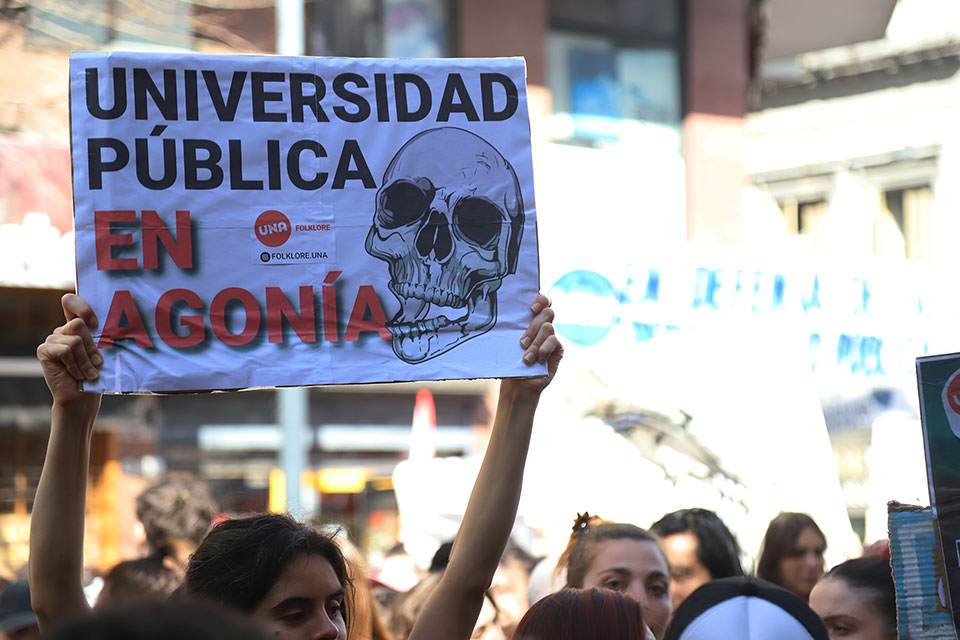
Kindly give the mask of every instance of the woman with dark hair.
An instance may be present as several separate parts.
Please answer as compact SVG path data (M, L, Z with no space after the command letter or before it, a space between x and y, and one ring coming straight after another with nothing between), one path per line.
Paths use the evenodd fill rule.
M740 548L736 539L716 513L702 508L692 508L675 511L667 514L651 526L651 531L659 537L671 569L671 596L674 610L698 587L711 580L744 575L740 560Z
M824 572L824 554L826 547L825 536L812 518L805 513L782 512L770 522L762 543L757 568L757 577L782 587L793 593L806 603L809 599L810 592Z
M566 588L600 588L619 592L634 599L641 605L644 620L655 638L662 639L672 611L669 588L670 582L668 565L656 537L648 531L630 524L603 521L584 514L576 520L570 541L565 552Z
M521 619L511 640L644 640L652 637L644 622L643 608L637 600L621 593L607 589L565 589L545 597L533 605Z
M840 563L820 579L811 592L809 604L824 622L832 640L895 640L898 636L895 587L889 562L880 557L864 557Z
M217 603L242 612L273 637L285 640L346 640L349 580L341 552L333 539L285 516L265 515L227 521L214 528L200 544L188 564L182 595ZM37 351L46 382L54 398L49 442L31 520L29 576L36 592L33 604L42 630L65 616L89 613L81 585L85 489L93 425L100 405L100 394L81 392L79 381L97 378L96 368L103 362L90 332L99 323L91 307L77 295L67 294L61 299L67 322L50 335ZM514 522L535 410L541 393L554 376L563 350L552 329L553 312L546 296L537 296L530 307L534 317L520 340L525 364L547 363L547 376L503 379L491 437L441 584L427 603L410 636L411 640L466 640L471 633Z
M213 528L191 557L178 598L212 601L247 614L271 635L285 637L284 631L301 628L308 619L318 620L327 637L336 638L345 637L348 619L347 592L350 582L345 559L333 535L320 533L286 515L267 514L228 520ZM318 597L302 597L311 594Z

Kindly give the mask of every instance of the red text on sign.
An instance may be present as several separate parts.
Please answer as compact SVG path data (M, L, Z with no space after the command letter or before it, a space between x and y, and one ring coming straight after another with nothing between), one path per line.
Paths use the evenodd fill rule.
M189 269L193 267L192 231L189 210L176 210L175 227L176 235L172 234L157 212L152 210L141 210L139 219L136 210L95 210L94 217L97 270L134 270L140 268L141 264L136 257L115 257L114 247L134 246L136 239L135 232L125 232L113 225L134 226L139 222L141 241L142 265L143 269L159 269L159 247L161 243L178 268Z

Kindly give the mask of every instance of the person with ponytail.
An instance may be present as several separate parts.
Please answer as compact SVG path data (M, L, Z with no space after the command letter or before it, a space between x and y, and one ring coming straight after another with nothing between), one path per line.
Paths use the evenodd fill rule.
M632 598L641 605L643 619L657 640L662 640L672 612L669 567L656 535L631 524L605 521L585 513L576 518L570 540L559 565L566 573L566 588L586 589L595 588L612 590Z
M836 566L823 576L814 587L810 595L810 607L823 619L832 640L895 640L898 636L896 598L895 587L889 562L881 557L872 556L850 560Z

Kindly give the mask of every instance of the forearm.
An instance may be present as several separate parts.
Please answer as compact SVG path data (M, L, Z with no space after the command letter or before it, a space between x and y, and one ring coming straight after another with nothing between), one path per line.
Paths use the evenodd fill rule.
M519 341L524 350L523 362L531 366L537 361L547 364L546 375L524 378L509 378L501 381L500 394L491 437L453 547L450 560L439 585L430 596L407 640L464 640L469 638L482 605L484 592L490 585L514 523L519 503L525 463L535 414L541 393L552 380L563 353L563 348L555 336L552 324L553 312L548 298L539 294L529 308L535 316Z
M484 592L489 586L514 523L520 495L524 465L539 393L518 386L509 381L503 382L491 437L447 566L440 584L428 601L408 640L456 640L469 638L482 605Z
M31 517L29 575L31 586L32 605L39 619L41 630L62 617L79 613L88 608L82 589L83 535L85 508L85 497L91 440L99 397L89 397L68 406L54 404L49 442Z
M482 591L488 588L514 524L520 497L524 470L539 393L519 388L506 379L502 384L493 428L486 452L452 551L448 569L465 590Z

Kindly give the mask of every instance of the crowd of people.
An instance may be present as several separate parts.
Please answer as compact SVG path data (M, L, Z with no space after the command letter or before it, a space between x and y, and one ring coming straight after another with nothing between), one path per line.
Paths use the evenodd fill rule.
M99 406L99 395L81 392L78 381L96 379L101 359L91 335L98 321L89 305L70 293L62 299L66 320L37 351L53 400L50 439L31 519L29 578L0 591L0 638L143 638L265 638L331 640L570 640L829 639L892 640L897 637L895 596L888 555L872 553L825 570L826 537L810 516L783 512L769 523L753 576L743 565L753 565L721 518L707 509L690 508L668 513L648 528L577 513L567 547L560 556L537 560L510 544L533 421L540 395L555 375L564 351L553 331L550 301L542 294L531 303L531 324L520 337L518 353L525 363L547 363L547 376L503 379L489 444L455 540L440 546L429 569L411 589L396 590L373 578L361 551L339 530L275 513L220 517L207 488L193 477L175 474L163 477L138 498L137 507L149 550L145 557L125 560L106 573L97 594L83 588L84 501L90 440Z

